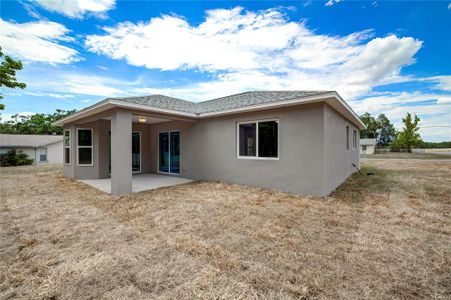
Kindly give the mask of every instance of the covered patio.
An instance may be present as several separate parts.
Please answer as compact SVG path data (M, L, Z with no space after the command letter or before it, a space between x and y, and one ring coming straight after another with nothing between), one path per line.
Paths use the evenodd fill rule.
M177 176L154 174L134 174L132 177L132 192L137 192L171 186L189 183L193 181L189 179L183 178ZM107 193L111 193L111 178L105 178L103 179L92 179L78 180L78 181L89 185L95 188Z

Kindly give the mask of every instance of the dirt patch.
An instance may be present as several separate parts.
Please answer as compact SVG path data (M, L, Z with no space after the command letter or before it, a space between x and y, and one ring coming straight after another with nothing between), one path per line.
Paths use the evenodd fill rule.
M451 165L431 162L412 162L395 164L379 161L365 165L363 169L374 171L375 176L361 176L356 174L328 198L308 198L267 190L213 182L200 182L148 191L120 197L109 195L63 176L60 170L12 169L1 173L0 234L0 298L92 299L213 298L325 299L330 298L362 299L401 298L449 298L451 294L451 217L450 186Z

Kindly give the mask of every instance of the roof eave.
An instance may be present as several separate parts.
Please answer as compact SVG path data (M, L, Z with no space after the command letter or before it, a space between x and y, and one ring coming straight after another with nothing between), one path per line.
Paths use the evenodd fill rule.
M360 129L365 129L366 127L355 112L352 109L341 97L337 92L333 91L325 93L283 101L273 102L249 106L232 109L202 113L185 112L168 109L164 109L141 104L130 103L115 99L108 98L98 103L84 109L74 114L52 123L55 126L64 126L64 125L96 114L109 109L117 107L129 109L133 109L151 112L160 113L177 116L193 118L195 119L212 117L261 110L288 106L326 101L332 98L336 99L345 110L349 112L349 116L345 116Z
M159 108L151 106L139 104L125 102L117 99L107 99L94 105L84 109L74 114L64 118L52 123L53 126L62 126L93 115L104 111L109 109L118 107L119 108L133 109L140 110L148 112L160 113L184 117L196 118L198 114L192 113L179 111Z

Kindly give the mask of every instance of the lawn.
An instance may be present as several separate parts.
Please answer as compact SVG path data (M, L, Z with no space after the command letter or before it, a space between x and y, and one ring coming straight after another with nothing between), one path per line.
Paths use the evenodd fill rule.
M379 160L366 163L363 172L374 171L374 176L354 175L328 198L309 198L255 188L211 182L198 182L118 197L105 194L81 183L64 177L59 169L51 166L43 168L27 167L1 169L0 238L0 299L26 298L41 299L116 299L191 298L214 299L264 298L281 299L414 299L449 299L451 295L451 163L447 161L400 161Z
M439 160L444 159L446 160L451 159L451 156L446 154L438 154L422 153L418 153L396 152L385 152L387 153L369 154L365 155L361 155L362 158L369 159L430 159Z

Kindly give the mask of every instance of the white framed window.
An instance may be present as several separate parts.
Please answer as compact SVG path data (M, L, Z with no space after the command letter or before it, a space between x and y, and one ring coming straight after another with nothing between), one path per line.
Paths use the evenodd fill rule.
M365 151L367 150L367 145L362 145L362 150Z
M77 128L77 166L93 166L93 130L89 128L88 129L82 128Z
M346 150L349 150L350 148L350 139L349 126L346 126Z
M260 159L279 160L279 122L276 118L270 120L264 120L240 122L237 123L237 158L242 159Z
M357 131L355 130L353 130L353 148L354 150L357 149Z
M39 148L39 161L42 162L46 162L47 160L47 148Z
M64 156L65 164L70 165L71 163L71 137L70 130L65 130L64 133Z

